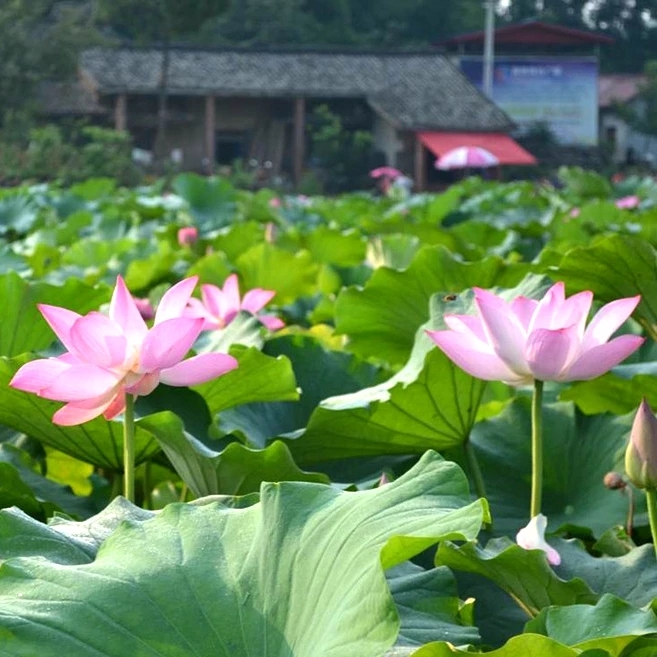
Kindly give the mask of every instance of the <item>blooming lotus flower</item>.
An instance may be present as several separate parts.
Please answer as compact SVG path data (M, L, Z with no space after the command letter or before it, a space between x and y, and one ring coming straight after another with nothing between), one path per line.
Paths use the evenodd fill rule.
M657 489L657 419L644 397L638 409L631 429L630 438L625 454L625 469L629 478L636 487L643 489Z
M180 246L190 246L194 244L198 241L198 229L192 225L187 227L183 227L178 230L177 236L178 242Z
M544 536L547 525L547 518L542 514L538 514L530 520L527 526L520 530L516 536L516 541L519 546L527 550L536 549L542 550L546 554L548 562L552 565L559 565L561 562L561 558L558 552L546 542Z
M215 378L237 367L237 361L227 354L207 353L183 360L202 329L203 319L183 316L183 312L197 281L196 277L183 280L164 294L155 315L153 328L149 330L123 280L119 275L110 305L109 316L94 311L84 316L60 307L39 304L39 310L67 350L62 356L32 361L22 366L9 383L12 387L39 395L44 398L67 403L53 415L53 422L60 425L77 425L102 415L108 420L125 410L125 394L137 396L150 394L160 382L175 386L195 385Z
M233 274L226 279L223 288L208 284L201 285L202 300L190 298L185 314L190 317L195 317L204 319L203 330L223 329L237 316L241 309L252 314L270 330L275 331L285 326L283 321L273 315L257 314L275 295L275 291L266 290L258 288L248 291L241 299L239 289L237 275Z
M638 196L634 195L630 195L621 198L615 201L616 207L620 209L633 209L639 206L640 200Z
M450 330L427 331L430 337L454 363L473 376L485 380L499 380L512 385L530 385L534 380L549 381L567 381L592 379L608 371L632 353L643 343L644 339L634 335L623 335L610 340L611 336L631 314L641 300L639 296L616 300L602 307L586 327L586 322L594 295L589 290L565 299L564 284L560 282L551 287L541 301L520 296L509 303L491 292L475 287L475 303L480 315L446 315L444 319Z

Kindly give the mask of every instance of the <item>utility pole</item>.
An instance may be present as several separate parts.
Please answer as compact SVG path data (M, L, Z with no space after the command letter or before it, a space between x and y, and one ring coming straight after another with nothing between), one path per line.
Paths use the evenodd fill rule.
M495 6L495 0L485 0L485 9L486 13L485 20L484 52L483 65L483 90L486 96L492 99L493 89L494 48L494 28L495 16L494 12Z

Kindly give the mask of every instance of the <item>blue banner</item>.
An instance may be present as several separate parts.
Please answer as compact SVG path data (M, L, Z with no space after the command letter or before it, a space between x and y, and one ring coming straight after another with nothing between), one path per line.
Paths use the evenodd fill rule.
M527 128L539 122L547 124L562 144L596 145L598 138L598 66L596 58L522 57L501 57L495 59L493 77L493 101L503 109L520 128ZM460 68L469 80L481 89L483 77L483 63L480 57L462 57L460 61Z

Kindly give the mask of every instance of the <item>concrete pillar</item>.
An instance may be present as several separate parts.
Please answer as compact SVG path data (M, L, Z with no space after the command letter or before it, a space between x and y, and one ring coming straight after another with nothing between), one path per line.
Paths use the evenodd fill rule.
M120 94L116 96L114 114L115 130L119 131L123 131L127 130L127 98L126 94Z
M204 149L203 149L206 167L206 172L210 175L214 172L216 156L216 136L216 118L215 97L211 95L205 96Z
M294 102L294 118L293 141L293 169L294 181L297 186L300 182L303 174L305 159L305 98L296 98Z

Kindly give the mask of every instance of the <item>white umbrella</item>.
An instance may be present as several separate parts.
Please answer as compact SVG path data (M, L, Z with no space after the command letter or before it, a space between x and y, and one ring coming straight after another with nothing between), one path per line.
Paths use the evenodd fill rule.
M494 154L487 150L480 147L472 146L465 146L455 148L445 153L436 161L435 166L437 169L446 170L468 168L484 168L499 165L499 160Z

